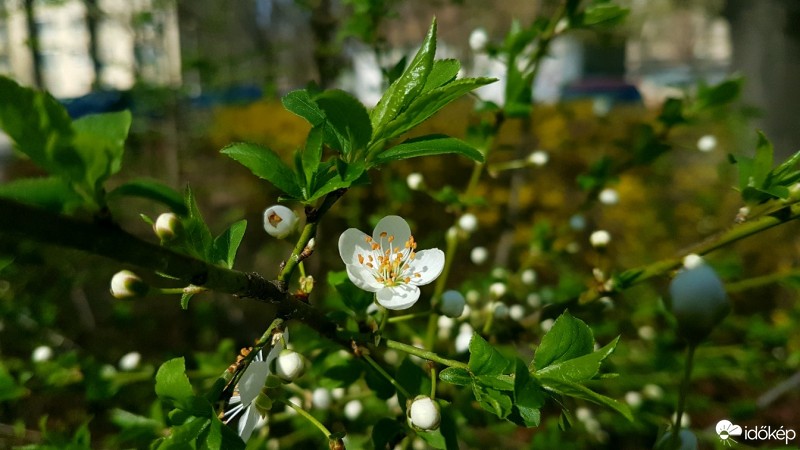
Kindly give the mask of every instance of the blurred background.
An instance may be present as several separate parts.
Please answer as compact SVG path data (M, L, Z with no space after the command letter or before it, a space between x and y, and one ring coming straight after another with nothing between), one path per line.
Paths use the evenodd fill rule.
M668 257L730 225L742 203L728 155L753 154L756 128L765 131L780 158L797 151L800 140L800 88L800 2L793 0L626 0L631 13L623 26L601 33L569 32L555 41L534 85L535 107L529 121L510 123L502 129L474 208L480 227L465 246L451 278L452 287L472 295L474 310L490 300L489 287L499 281L508 285L503 302L523 308L523 320L504 319L497 338L525 353L540 338L549 315L545 307L573 298L591 283L593 267L610 273ZM438 58L459 58L465 76L495 76L501 80L478 91L482 99L502 103L503 65L470 47L477 28L492 42L501 42L514 18L526 23L555 9L555 1L475 0L1 0L0 5L0 72L23 84L49 90L75 116L130 108L135 114L123 170L109 185L147 176L179 189L191 184L213 233L244 217L250 224L235 268L272 276L292 245L271 239L261 230L262 210L277 202L277 191L218 153L230 141L255 141L275 149L287 159L304 141L309 125L280 106L280 95L308 84L345 89L372 106L385 88L383 70L416 51L435 14L439 25ZM177 298L163 296L122 303L107 292L111 275L125 267L91 255L0 238L0 251L17 257L0 275L0 447L41 440L40 419L48 416L47 428L69 436L88 421L97 447L142 447L159 433L152 383L153 371L167 358L187 355L194 382L212 379L235 358L236 350L257 338L271 321L269 306L211 294L195 297L188 311L181 310ZM716 346L701 348L696 373L698 397L688 403L693 429L706 430L723 417L741 424L788 426L799 424L797 378L800 368L800 325L797 227L789 224L715 253L708 259L727 282L780 272L779 282L733 294L734 313L715 335ZM543 448L646 448L674 406L680 349L661 303L666 279L634 288L598 307L575 313L588 322L601 344L622 335L613 368L624 376L605 393L641 408L637 424L624 423L611 412L592 406L570 431L559 431L558 408L546 409L541 429L513 431L470 416L469 447L519 448L532 442ZM342 269L333 243L348 225L366 230L388 212L407 217L422 248L444 245L442 237L457 215L447 201L466 184L472 165L457 157L404 162L373 175L370 187L348 192L319 231L319 249L306 268L318 278L323 303L326 271ZM681 128L669 136L675 152L614 179L605 198L588 199L578 180L603 156L621 154L639 123L657 118L663 100L738 73L746 79L741 103L725 113ZM441 132L463 137L476 119L471 99L452 105L413 133ZM129 200L111 205L114 218L126 228L155 243L151 228L137 217L164 212L148 202ZM18 156L0 133L0 182L42 173ZM610 231L614 242L603 255L592 250L587 237L597 228ZM536 149L548 155L544 163L508 170ZM413 190L405 181L410 173L422 173L426 188ZM156 424L131 421L121 410L149 416ZM488 251L488 258L468 258L478 246ZM521 274L533 269L535 282L522 282ZM278 420L272 436L287 437ZM149 281L164 283L155 274L140 274ZM366 19L368 4L381 15Z

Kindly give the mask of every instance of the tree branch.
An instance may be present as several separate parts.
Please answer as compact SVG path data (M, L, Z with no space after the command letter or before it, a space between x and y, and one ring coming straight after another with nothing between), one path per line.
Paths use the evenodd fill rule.
M283 318L302 321L324 336L349 348L351 338L339 334L336 324L327 319L321 311L289 294L275 281L269 281L256 273L246 273L217 266L142 240L109 222L89 222L66 216L0 197L0 235L6 235L79 250L107 257L120 262L169 275L190 284L216 291L276 304L278 315Z

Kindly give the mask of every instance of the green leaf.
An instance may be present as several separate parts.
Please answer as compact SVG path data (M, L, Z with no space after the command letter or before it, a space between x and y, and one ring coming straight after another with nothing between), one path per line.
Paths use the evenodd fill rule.
M99 191L102 183L111 175L120 171L125 144L133 117L129 111L122 111L88 115L74 121L72 125L75 132L73 140L73 144L84 160L85 168L85 180L88 186L93 187L93 191Z
M294 172L281 159L275 152L268 148L257 144L247 143L233 143L222 149L221 153L225 154L251 170L253 174L270 182L277 188L293 198L302 198L303 194Z
M683 115L683 100L679 98L668 98L663 104L661 113L658 119L664 124L669 127L684 123L686 123L686 119Z
M224 232L214 240L213 247L213 251L215 263L221 263L227 268L232 269L238 248L244 236L247 225L247 220L242 220L233 224Z
M557 318L552 327L545 335L536 351L532 362L536 370L541 370L552 364L586 355L593 351L594 341L592 330L582 321L575 318L567 311Z
M766 181L772 168L774 160L774 149L772 144L761 131L758 134L758 140L755 157L753 161L753 167L751 175L756 187L770 187L765 185L765 181Z
M551 364L539 370L535 374L539 379L546 378L556 378L569 381L577 382L581 382L589 380L593 378L599 373L599 369L603 361L614 351L619 340L618 337L602 348L587 355Z
M376 449L386 449L388 444L392 444L391 447L392 449L401 436L405 436L405 427L396 420L394 420L387 418L381 418L374 424L372 431L372 437L373 447Z
M331 147L347 155L352 151L365 147L372 136L372 127L369 116L364 106L353 96L341 90L330 90L319 94L314 100L326 114L327 127L336 138L336 142L327 142Z
M369 178L366 171L366 167L363 162L355 162L349 164L337 159L335 170L329 170L327 173L319 175L318 180L319 187L317 187L307 201L311 202L328 194L336 190L353 186L369 184Z
M509 368L513 368L513 362L507 359L478 334L474 333L470 341L469 348L470 358L469 356L468 367L473 375L497 375L505 373Z
M418 157L453 153L465 156L477 162L484 162L484 157L482 153L468 144L458 139L436 134L434 135L429 135L407 140L380 153L374 159L375 164L384 164L391 161Z
M180 215L186 215L188 211L180 193L169 187L159 182L143 179L138 179L123 184L108 193L108 198L127 197L136 197L148 199L159 202L167 206L174 212Z
M695 110L701 110L719 107L726 105L734 101L740 96L744 81L742 77L735 77L712 86L699 85L695 104L693 105Z
M282 98L282 103L287 110L305 119L314 127L318 126L325 121L326 117L324 113L313 99L306 89L291 91Z
M561 395L573 397L582 399L606 406L620 413L630 421L634 421L629 406L614 399L613 399L595 392L581 384L566 380L550 378L546 378L541 380L543 386Z
M444 60L435 60L432 67L431 71L421 92L425 93L442 86L455 80L461 67L460 62L455 59L446 59Z
M69 212L81 206L84 202L83 198L76 194L67 181L58 177L46 177L44 178L29 178L17 179L4 184L0 184L0 196L47 209L56 212Z
M0 364L0 401L6 402L12 400L23 397L28 392L25 388L17 383L4 366Z
M594 26L601 25L605 27L617 25L623 21L629 13L629 9L621 7L612 3L595 3L587 6L581 19L581 25L586 26Z
M417 53L401 76L391 84L370 114L373 141L390 138L390 136L385 136L383 131L387 124L397 117L419 94L425 85L433 64L436 48L436 20L434 19L427 35Z
M409 105L381 130L380 134L373 132L373 142L380 140L388 140L398 136L423 122L432 116L446 105L479 87L497 81L492 78L467 78L454 81L424 93L415 98Z
M179 407L184 406L190 403L194 397L194 393L191 385L185 373L185 359L182 357L169 360L161 365L156 375L156 381L155 390L158 397L162 400Z
M423 440L431 447L437 449L447 449L447 444L444 437L439 429L431 431L421 431L417 432L417 436Z
M357 287L350 281L346 271L341 271L337 272L329 271L327 277L327 282L341 297L346 306L357 314L363 314L368 306L373 302L373 295Z
M472 377L468 370L454 367L449 367L439 372L439 379L444 382L459 386L466 386L472 382Z
M312 190L315 182L315 178L322 158L324 131L322 126L314 126L309 132L306 140L306 144L302 154L301 160L306 182L305 185L310 192Z
M511 414L513 406L512 393L506 391L502 391L481 385L480 383L473 383L473 393L476 399L482 408L498 416L499 418L504 419Z
M544 406L546 398L546 394L537 380L531 376L525 363L517 357L515 366L514 389L514 406L511 414L509 420L521 426L531 427L539 425L541 417L540 409Z
M14 81L6 77L0 76L0 126L14 143L17 149L28 156L37 165L54 175L61 175L73 180L82 179L84 171L83 162L80 156L71 146L73 132L70 118L65 108L49 94L20 86Z
M184 250L193 256L197 257L207 262L214 263L212 254L213 242L211 233L200 212L191 189L187 186L185 194L185 202L188 213L188 218L182 222L186 231L185 239L182 240Z

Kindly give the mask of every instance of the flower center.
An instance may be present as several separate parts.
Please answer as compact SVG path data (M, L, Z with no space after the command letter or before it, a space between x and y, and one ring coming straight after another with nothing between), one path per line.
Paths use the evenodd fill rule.
M367 268L376 281L390 287L410 283L413 278L420 278L421 274L412 272L411 261L415 260L417 244L412 236L401 246L395 246L395 237L383 231L379 236L379 242L369 236L365 236L365 240L370 246L370 250L357 255L359 264Z

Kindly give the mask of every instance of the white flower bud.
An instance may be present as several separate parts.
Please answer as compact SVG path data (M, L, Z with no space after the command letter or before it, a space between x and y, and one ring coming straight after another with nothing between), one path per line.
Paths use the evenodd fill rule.
M441 420L441 414L438 404L428 396L420 395L415 398L408 409L408 416L409 424L413 427L421 430L428 431L434 430L438 428Z
M554 29L554 33L556 34L560 34L567 30L569 26L569 19L565 17L565 18L560 19L557 23L555 28Z
M592 411L588 408L584 407L578 407L575 412L575 417L576 417L578 421L583 422L593 419L593 415Z
M353 421L359 417L363 411L363 407L362 403L358 400L352 400L345 404L344 410L344 414L347 419Z
M633 408L637 408L642 405L643 400L642 395L638 392L634 391L630 391L625 394L624 398L626 403Z
M463 230L469 233L476 231L478 227L478 221L475 215L467 213L463 215L458 219L458 226Z
M440 309L441 313L450 318L459 318L463 313L466 301L464 297L460 292L453 290L448 290L443 293L441 298Z
M340 388L333 388L331 392L331 396L336 400L341 400L344 396L346 394L346 390L344 388L338 387Z
M656 331L653 327L648 325L645 325L638 328L638 333L639 337L645 340L651 340L655 339L656 335Z
M130 352L122 356L118 364L121 370L128 371L136 369L140 363L141 359L141 354L137 352Z
M540 322L540 327L545 333L549 331L552 327L554 323L553 319L548 318Z
M598 230L593 232L590 236L590 242L593 247L598 248L606 247L610 243L611 237L610 233L604 230Z
M619 196L618 192L614 189L610 188L605 188L599 193L598 198L600 202L606 205L616 205L619 201Z
M489 256L488 251L485 247L480 247L480 246L472 249L470 253L470 258L473 263L477 265L480 265L486 262Z
M332 398L331 393L328 389L319 387L315 389L312 393L312 405L318 409L325 410L329 408L332 402Z
M717 144L717 138L713 135L703 135L697 142L697 146L700 151L705 152L711 152L716 148Z
M547 164L549 160L549 154L542 150L536 150L529 155L527 159L528 163L536 166L541 167Z
M691 424L691 417L685 412L684 412L681 417L680 426L683 427L689 427ZM671 417L670 418L670 423L675 423L675 421L677 417L677 413L673 413Z
M51 347L47 346L39 346L34 349L31 357L32 361L37 363L42 362L48 361L52 358L53 354Z
M424 186L424 178L422 174L415 172L408 175L406 179L406 182L410 190L421 190Z
M285 238L295 230L299 221L298 216L290 209L281 205L273 205L265 210L264 215L264 227L266 232L272 236L281 239Z
M525 307L519 304L513 304L509 309L509 316L512 320L517 321L522 320L525 316Z
M474 289L469 289L471 290L468 290L465 297L468 303L473 305L479 301L480 301L481 297L481 296L480 292Z
M664 396L663 390L660 386L653 384L646 384L642 389L642 394L647 398L653 400L660 400Z
M454 319L451 318L445 315L441 315L437 320L437 325L440 330L445 330L449 332L453 327L455 323Z
M464 332L466 331L462 329L456 337L454 345L455 345L455 349L457 353L465 353L469 350L469 346L473 333L473 331Z
M182 225L180 220L176 214L172 213L164 213L159 215L154 225L154 231L161 241L164 242L173 240L182 230Z
M273 368L272 369L276 375L285 381L291 382L303 374L304 370L304 362L302 356L298 353L289 349L285 349L280 352L279 356L272 361Z
M541 296L537 293L531 293L526 297L526 301L529 306L533 308L539 308L541 305Z
M705 263L702 257L696 254L689 254L684 257L682 262L685 269L692 269L701 265Z
M677 321L679 335L691 343L697 343L706 338L711 331L728 313L730 309L730 304L722 282L712 268L702 262L694 267L681 270L670 283L671 310Z
M119 271L112 277L111 284L111 293L115 298L122 299L130 298L145 295L149 289L148 285L141 280L137 275L132 272L127 270Z
M489 41L489 36L485 29L481 28L475 28L471 33L469 37L469 45L471 49L475 52L482 52L486 47Z
M532 269L525 269L521 274L520 278L523 283L527 285L531 285L535 283L537 278L537 276L536 272Z
M506 284L502 282L495 282L490 285L489 290L490 295L494 298L499 298L506 294L507 290Z

